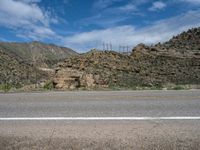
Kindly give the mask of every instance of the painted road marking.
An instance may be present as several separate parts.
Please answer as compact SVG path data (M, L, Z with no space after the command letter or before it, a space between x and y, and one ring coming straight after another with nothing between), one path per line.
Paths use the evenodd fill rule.
M104 120L114 120L118 121L123 120L131 120L135 121L140 120L140 121L155 120L200 120L200 116L194 116L196 117L188 116L182 116L178 117L20 117L0 118L0 121L46 121L60 120L67 121L81 121Z

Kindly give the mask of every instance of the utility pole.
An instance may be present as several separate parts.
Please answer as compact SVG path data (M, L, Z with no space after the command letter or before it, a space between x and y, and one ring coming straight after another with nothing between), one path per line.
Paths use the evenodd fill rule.
M105 43L103 41L103 52L105 49Z
M110 49L109 48L109 46L107 42L106 44L106 50Z
M110 42L110 49L112 52L112 44Z
M129 53L129 46L127 46L127 56Z

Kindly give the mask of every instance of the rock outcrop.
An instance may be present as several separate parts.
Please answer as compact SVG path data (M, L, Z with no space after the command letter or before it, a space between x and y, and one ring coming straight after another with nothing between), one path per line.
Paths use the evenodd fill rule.
M59 64L56 70L54 81L55 87L61 89L71 89L81 87L89 88L102 87L107 87L111 77L114 68L117 76L117 71L120 71L121 69L125 69L126 65L125 64L120 62L120 57L124 57L123 55L117 56L119 55L115 52L105 52L93 51L86 54L77 57L73 57L67 60L63 63ZM119 64L121 63L120 67L117 68L118 63Z

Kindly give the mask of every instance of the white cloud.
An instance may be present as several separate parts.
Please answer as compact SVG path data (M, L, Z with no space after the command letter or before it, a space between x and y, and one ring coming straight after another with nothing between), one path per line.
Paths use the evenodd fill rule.
M166 6L166 4L160 1L157 1L153 3L153 5L148 9L151 11L155 11L164 9Z
M13 29L15 31L19 34L21 35L29 33L29 34L33 33L33 36L38 37L39 41L40 37L47 37L51 32L51 36L54 32L50 29L49 25L54 19L50 17L49 13L48 12L44 12L36 3L31 3L34 2L40 2L40 0L17 0L19 1L11 0L0 0L0 26L2 26ZM46 34L47 35L42 35L42 34ZM40 31L45 30L42 32ZM25 35L23 36L28 36L26 35Z
M53 31L49 28L48 27L44 27L38 26L40 27L36 26L33 26L31 30L30 29L25 31L20 32L22 33L17 34L18 37L25 38L25 39L29 38L35 40L50 39L59 39L60 37Z
M81 52L86 51L92 48L102 48L102 43L105 42L110 42L112 43L114 48L117 49L119 45L125 45L134 46L142 42L146 44L154 44L158 42L162 42L170 39L172 36L177 34L192 27L196 27L200 26L200 10L198 11L190 11L185 14L180 15L172 18L154 22L154 23L148 26L141 28L134 28L136 27L130 25L114 27L115 28L110 28L102 30L96 30L89 32L85 32L77 34L64 38L63 43L64 41L65 45L75 49L81 51Z
M98 2L99 3L107 3L102 6L106 5L108 8L104 8L103 10L96 12L98 13L93 13L96 14L92 16L87 18L84 18L76 22L76 23L81 25L81 26L86 24L87 25L96 25L102 27L108 27L115 26L120 23L126 20L131 18L133 15L137 15L140 16L141 14L138 9L137 7L142 4L146 2L146 0L140 0L142 1L135 0L135 2L129 2L123 5L112 7L108 7L106 4L109 2L109 4L118 1L123 1L121 0L113 0L109 1L99 0L95 4Z
M3 24L14 26L21 26L21 24L23 24L40 21L42 23L46 23L46 21L48 21L41 9L36 5L32 4L28 4L16 1L10 0L1 0L0 3L0 14L1 16L0 23Z
M26 3L37 3L42 1L40 0L16 0L14 1L18 1Z
M107 8L113 4L113 3L123 1L121 0L95 0L94 4L93 5L93 9L95 10L99 10Z
M128 12L136 11L137 9L135 5L133 4L127 4L127 5L119 7L118 10L119 11L127 13Z
M200 4L200 0L180 0L178 1L186 2L194 4Z
M97 10L97 11L108 8L114 4L115 3L119 2L123 2L123 0L95 0L94 4L93 5L93 10ZM127 5L132 4L134 4L136 6L143 4L149 1L150 0L129 0Z
M107 27L111 27L116 26L135 16L144 16L144 12L142 9L138 8L151 0L130 0L126 1L120 0L95 0L92 9L93 15L89 17L81 19L77 21L76 20L76 25L85 26L92 25L96 25L99 27L103 27L103 28ZM113 4L117 3L120 2L119 5L115 5Z
M78 24L83 25L93 24L103 27L109 27L114 26L120 22L122 22L127 19L131 17L127 15L122 16L118 15L113 15L103 16L99 14L98 15L83 19L83 20L78 21Z
M98 7L98 9L105 9L99 13L107 15L114 14L118 14L130 12L137 10L136 3L131 3L133 2L127 3L127 4L116 7L108 7L111 5L116 2L123 1L121 0L100 0L94 3L94 4L98 6L94 6L94 8Z

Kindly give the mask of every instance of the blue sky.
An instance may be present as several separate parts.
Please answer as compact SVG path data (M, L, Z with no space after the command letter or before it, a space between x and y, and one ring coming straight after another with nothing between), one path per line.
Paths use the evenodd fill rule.
M163 42L171 38L172 36L190 28L200 26L200 0L121 0L0 0L0 41L11 41L21 42L38 41L55 44L72 48L80 52L84 52L89 50L92 48L97 48L102 49L102 42L112 43L114 49L118 49L119 45L127 45L132 47L139 43L152 44L159 42Z

